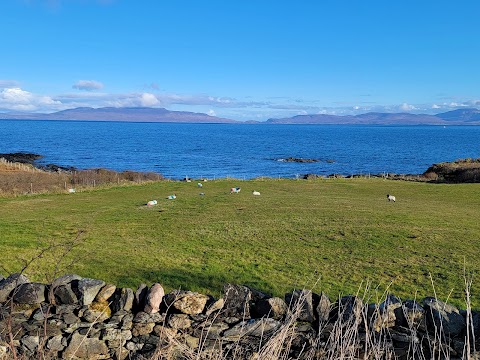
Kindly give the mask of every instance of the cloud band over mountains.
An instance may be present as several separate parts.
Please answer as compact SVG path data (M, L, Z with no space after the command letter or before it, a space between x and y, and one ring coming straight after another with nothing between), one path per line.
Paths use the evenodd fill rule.
M30 112L47 113L79 107L162 107L188 111L201 112L238 120L265 120L269 118L311 114L346 115L355 115L368 112L414 113L433 114L454 109L480 106L480 100L472 99L462 100L441 98L439 102L423 104L411 104L404 102L397 104L378 104L370 102L363 102L356 104L347 102L334 104L329 106L321 106L322 99L315 100L291 99L287 97L268 98L259 100L254 100L250 97L246 99L238 99L227 96L213 96L206 94L185 94L171 93L159 91L158 85L150 86L148 91L144 91L125 93L117 93L99 92L104 88L104 84L95 80L79 80L72 87L75 91L52 95L33 93L22 88L20 82L15 80L0 80L0 112Z

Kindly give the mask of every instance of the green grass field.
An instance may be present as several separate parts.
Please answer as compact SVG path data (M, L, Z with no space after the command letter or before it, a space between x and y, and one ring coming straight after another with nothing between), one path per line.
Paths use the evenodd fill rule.
M73 194L49 194L0 199L0 262L10 273L22 268L22 260L34 257L39 248L54 244L62 245L74 240L79 230L83 231L80 245L64 257L62 246L51 250L32 264L26 272L38 281L45 281L46 274L51 276L55 264L60 263L62 273L77 273L82 276L102 279L120 286L136 288L141 282L148 283L159 282L168 290L180 288L219 296L225 282L246 284L278 296L295 288L310 287L316 292L324 291L332 298L376 287L380 295L385 289L404 299L434 295L430 274L438 297L460 306L464 303L463 268L474 275L480 271L480 184L447 185L373 179L263 180L240 181L224 179L206 182L201 190L195 182L162 182L84 191ZM477 281L474 276L472 292L474 307L480 306ZM158 206L147 208L145 203L153 198L158 200ZM398 202L389 204L385 194L394 194ZM229 194L229 189L235 186L243 188L239 194ZM174 193L178 196L176 200L166 200L167 196ZM260 191L262 196L252 196L252 190Z

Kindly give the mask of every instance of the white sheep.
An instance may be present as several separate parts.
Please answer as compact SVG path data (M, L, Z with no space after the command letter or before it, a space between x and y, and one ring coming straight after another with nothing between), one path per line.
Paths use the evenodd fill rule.
M239 193L241 190L241 188L237 187L233 188L230 189L230 194L235 193Z
M387 198L389 202L390 201L396 202L396 200L395 196L387 194Z
M261 195L260 192L254 190L253 193L254 196L260 196Z
M156 205L157 205L157 200L152 200L147 202L147 206L150 207Z
M76 192L75 188L69 188L68 191L68 193L75 193Z
M176 199L176 194L171 195L167 196L167 199L172 200L172 199Z

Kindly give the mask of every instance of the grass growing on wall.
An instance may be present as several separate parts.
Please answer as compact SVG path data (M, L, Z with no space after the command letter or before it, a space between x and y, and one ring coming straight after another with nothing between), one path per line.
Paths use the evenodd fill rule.
M247 284L279 296L295 288L309 287L320 278L313 291L323 291L334 298L339 294L354 294L362 283L368 282L382 291L389 286L391 292L404 299L432 295L431 275L438 296L459 305L464 304L463 269L476 273L480 270L480 184L434 184L372 179L269 180L219 180L205 182L200 189L195 182L160 182L79 192L72 194L35 195L0 199L0 263L9 271L16 271L22 266L19 258L32 258L40 246L71 241L79 230L83 231L81 245L72 252L74 264L64 271L136 288L141 282L159 282L168 289L180 288L218 295L226 282ZM34 263L35 275L41 282L43 274L48 273L60 254L48 254ZM229 188L238 186L243 190L238 194L229 194ZM147 209L145 203L155 198L159 204ZM396 195L397 203L387 202L386 194ZM167 201L166 196L176 193L177 199ZM478 308L480 301L473 296L473 305ZM261 192L261 196L252 196L253 189Z

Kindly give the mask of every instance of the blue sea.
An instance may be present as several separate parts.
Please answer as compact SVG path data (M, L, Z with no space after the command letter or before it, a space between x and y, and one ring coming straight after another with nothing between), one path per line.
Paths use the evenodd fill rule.
M413 174L423 173L433 163L455 160L461 158L480 158L480 127L470 126L403 126L311 125L223 124L143 123L74 121L42 121L0 120L0 153L23 152L37 153L44 156L40 163L75 167L81 169L102 167L119 171L127 170L155 172L172 179L193 178L215 178L232 177L240 179L249 179L263 176L292 178L311 173L320 175L341 174L345 175L390 173ZM320 160L313 163L298 163L281 161L289 157Z

